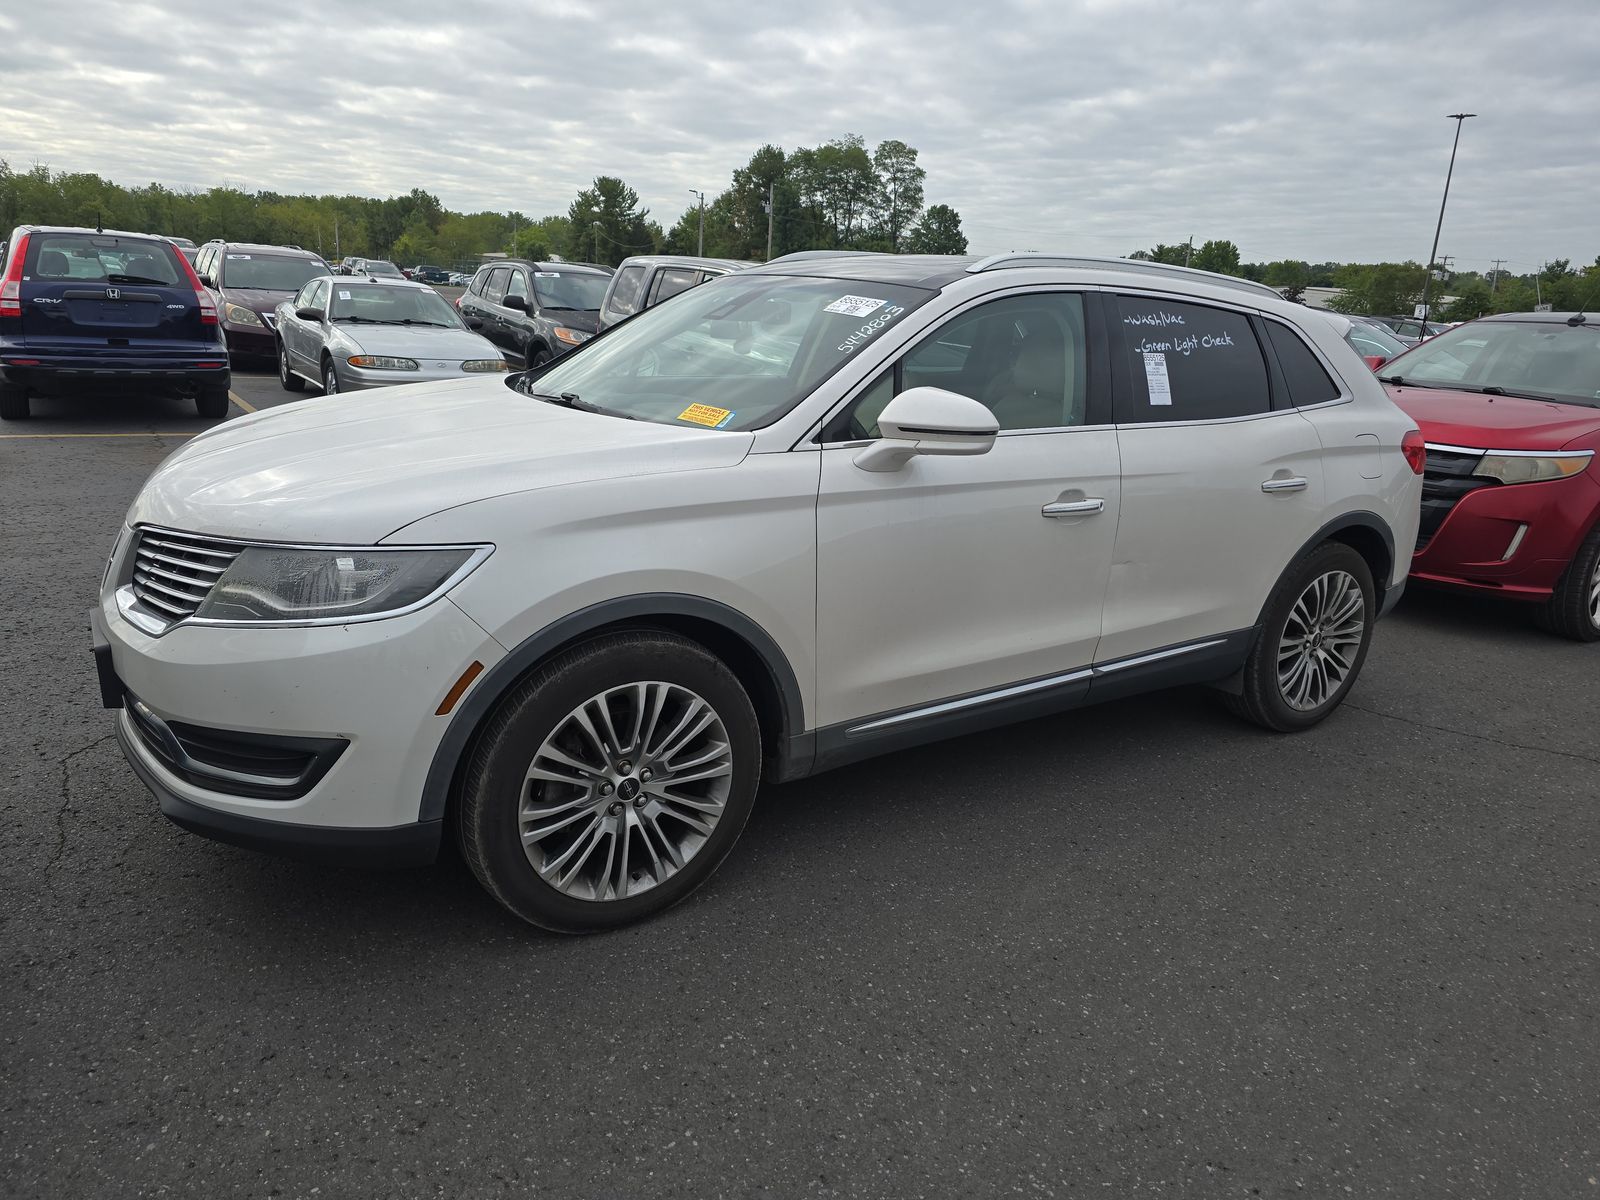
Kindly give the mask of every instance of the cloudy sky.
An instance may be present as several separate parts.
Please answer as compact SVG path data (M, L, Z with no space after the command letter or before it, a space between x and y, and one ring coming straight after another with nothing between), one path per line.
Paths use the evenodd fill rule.
M762 4L716 0L633 3L568 0L283 0L270 6L199 0L5 0L0 15L6 63L0 158L138 183L388 195L421 185L453 208L561 212L596 174L621 175L666 226L692 201L689 188L717 192L760 144L813 145L848 132L903 140L920 149L928 198L959 209L974 252L1043 248L1118 255L1161 241L1231 237L1247 259L1423 260L1428 253L1454 127L1444 114L1469 110L1440 249L1462 267L1485 270L1496 257L1523 271L1552 256L1591 262L1599 252L1600 11L1593 2L1532 5L1490 0L1011 0Z

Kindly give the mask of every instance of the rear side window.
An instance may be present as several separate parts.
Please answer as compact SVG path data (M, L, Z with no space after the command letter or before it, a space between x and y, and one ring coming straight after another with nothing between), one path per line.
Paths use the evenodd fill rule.
M29 258L33 261L24 267L36 280L59 281L83 281L91 283L177 285L180 277L176 249L170 243L100 234L43 233L29 240Z
M1264 414L1271 409L1266 363L1248 317L1239 312L1159 298L1124 296L1118 298L1125 370L1129 383L1121 400L1125 411L1117 413L1119 423L1201 421Z
M623 268L617 275L609 306L611 310L621 314L633 314L637 309L645 269L639 265Z
M1265 320L1265 324L1270 342L1288 387L1290 403L1296 406L1314 405L1337 399L1341 393L1318 359L1297 333L1277 321Z

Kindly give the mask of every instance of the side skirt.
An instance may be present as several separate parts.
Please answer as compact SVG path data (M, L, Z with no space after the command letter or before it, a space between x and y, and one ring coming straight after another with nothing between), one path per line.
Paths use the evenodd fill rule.
M808 775L904 748L997 727L1092 704L1171 687L1224 680L1242 667L1258 632L1251 628L1149 652L1059 675L1042 678L909 709L844 722L814 731L815 756Z

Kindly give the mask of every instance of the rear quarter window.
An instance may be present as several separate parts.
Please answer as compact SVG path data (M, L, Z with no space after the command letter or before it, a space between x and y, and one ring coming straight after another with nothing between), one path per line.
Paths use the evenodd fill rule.
M1289 392L1289 402L1297 407L1324 403L1338 398L1341 393L1316 356L1297 333L1282 323L1269 319L1264 321L1268 337Z

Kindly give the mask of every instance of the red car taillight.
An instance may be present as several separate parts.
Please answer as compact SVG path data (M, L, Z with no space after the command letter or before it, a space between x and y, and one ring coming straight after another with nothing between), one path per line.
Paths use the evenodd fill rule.
M30 235L24 233L17 240L12 250L11 261L4 278L0 283L0 317L21 317L20 286L24 261L26 257Z
M200 318L203 325L216 325L218 321L215 305L209 293L200 282L187 257L173 249L178 261L189 282L195 290L197 304L200 311Z
M1420 430L1412 429L1403 436L1401 447L1403 455L1414 474L1422 475L1425 469L1427 452L1424 438Z

